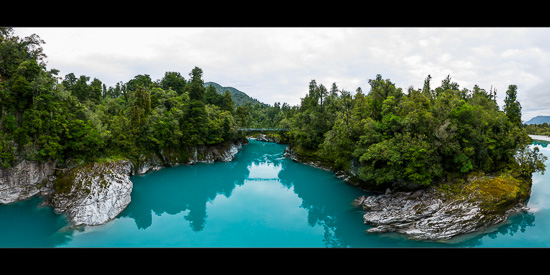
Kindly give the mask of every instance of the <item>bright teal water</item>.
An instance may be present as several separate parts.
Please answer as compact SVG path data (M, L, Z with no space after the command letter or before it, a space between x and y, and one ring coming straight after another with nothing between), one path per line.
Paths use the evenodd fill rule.
M232 162L173 167L131 178L134 183L132 201L119 217L105 225L75 230L65 228L66 222L62 216L56 214L48 207L39 207L40 197L13 204L0 206L0 247L457 247L550 247L550 194L550 175L534 174L532 196L528 205L532 209L527 213L515 215L509 221L489 232L452 244L446 244L410 241L395 235L365 234L367 227L362 221L362 211L350 207L350 203L357 197L365 193L347 185L334 177L333 173L296 163L281 156L285 146L251 140ZM550 148L546 142L536 142L543 153L550 157Z

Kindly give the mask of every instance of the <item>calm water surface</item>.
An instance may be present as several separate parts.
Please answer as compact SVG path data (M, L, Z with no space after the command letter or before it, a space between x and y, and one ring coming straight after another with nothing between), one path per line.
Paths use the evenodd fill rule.
M514 216L506 223L483 233L450 243L439 243L411 241L393 234L365 234L368 225L363 224L362 211L351 207L350 203L357 197L367 193L352 187L335 178L333 173L294 162L282 156L285 146L272 143L251 140L232 162L172 167L130 178L134 184L131 203L116 219L104 225L74 229L67 228L65 217L55 214L50 207L39 207L40 197L9 205L0 205L0 247L550 247L550 175L535 174L528 212ZM549 142L536 142L531 146L538 146L544 154L550 157Z

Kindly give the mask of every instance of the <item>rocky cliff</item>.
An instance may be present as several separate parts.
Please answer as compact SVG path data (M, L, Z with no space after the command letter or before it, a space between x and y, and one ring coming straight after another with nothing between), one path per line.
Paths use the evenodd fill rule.
M56 166L56 162L40 162L36 161L22 160L13 167L11 168L0 168L0 204L6 204L27 199L40 193L41 189L43 189L48 178L53 176Z
M59 176L54 183L55 192L48 197L46 204L52 206L56 212L65 214L73 225L98 225L103 224L114 218L125 209L130 202L133 184L130 180L130 175L141 174L167 166L172 166L180 164L193 164L199 162L211 163L217 161L232 161L245 142L241 140L212 146L200 146L189 148L185 151L167 150L155 153L144 154L136 161L137 165L126 159L121 160L97 163L77 167Z
M227 142L220 144L208 146L204 145L196 146L184 149L167 149L142 155L135 161L135 168L133 172L135 174L143 174L149 171L155 171L167 166L173 166L181 164L186 164L191 165L197 163L211 163L218 161L228 162L233 160L238 151L242 150L242 145L247 144L249 140L245 139L242 139L231 142Z

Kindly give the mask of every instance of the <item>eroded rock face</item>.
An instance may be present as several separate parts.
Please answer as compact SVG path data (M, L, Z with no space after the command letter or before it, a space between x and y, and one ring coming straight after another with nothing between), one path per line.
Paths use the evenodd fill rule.
M6 204L27 199L39 193L42 187L42 183L54 174L56 166L56 162L43 162L23 160L11 168L0 168L0 204Z
M161 150L157 153L150 153L146 155L142 155L138 161L134 173L137 174L143 174L151 171L155 171L167 166L173 166L181 164L212 163L217 161L228 162L232 161L237 153L242 149L242 145L246 143L247 140L242 141L236 141L234 142L208 146L204 145L189 148L183 152L176 150Z
M51 195L47 200L47 204L53 207L56 212L65 214L72 225L98 225L103 224L114 218L125 209L131 200L131 193L133 185L129 177L132 171L133 167L130 161L126 160L118 160L109 162L93 163L89 165L78 167L71 170L61 177L56 180L55 186L56 192Z
M238 142L239 143L225 144L213 146L198 146L192 149L192 155L189 161L189 164L192 164L200 162L205 163L212 163L217 161L228 162L232 161L237 153L242 149L242 143Z
M413 192L387 192L386 194L370 196L363 196L356 199L353 204L362 207L366 212L363 217L365 223L374 226L366 231L372 233L394 232L407 235L410 239L443 241L448 240L458 235L481 231L489 227L506 221L508 216L513 213L526 210L525 193L518 190L515 193L505 189L489 194L481 188L463 188L463 194L444 192L433 187Z

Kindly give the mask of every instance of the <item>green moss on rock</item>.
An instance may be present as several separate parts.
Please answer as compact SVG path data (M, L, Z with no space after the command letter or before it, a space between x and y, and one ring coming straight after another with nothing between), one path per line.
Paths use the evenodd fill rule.
M465 180L449 184L442 184L437 188L442 191L452 198L457 200L462 199L476 203L487 213L497 212L502 213L512 206L527 199L530 195L531 185L530 181L520 177L514 177L510 174L504 173L494 176L487 176L482 173L470 173Z

